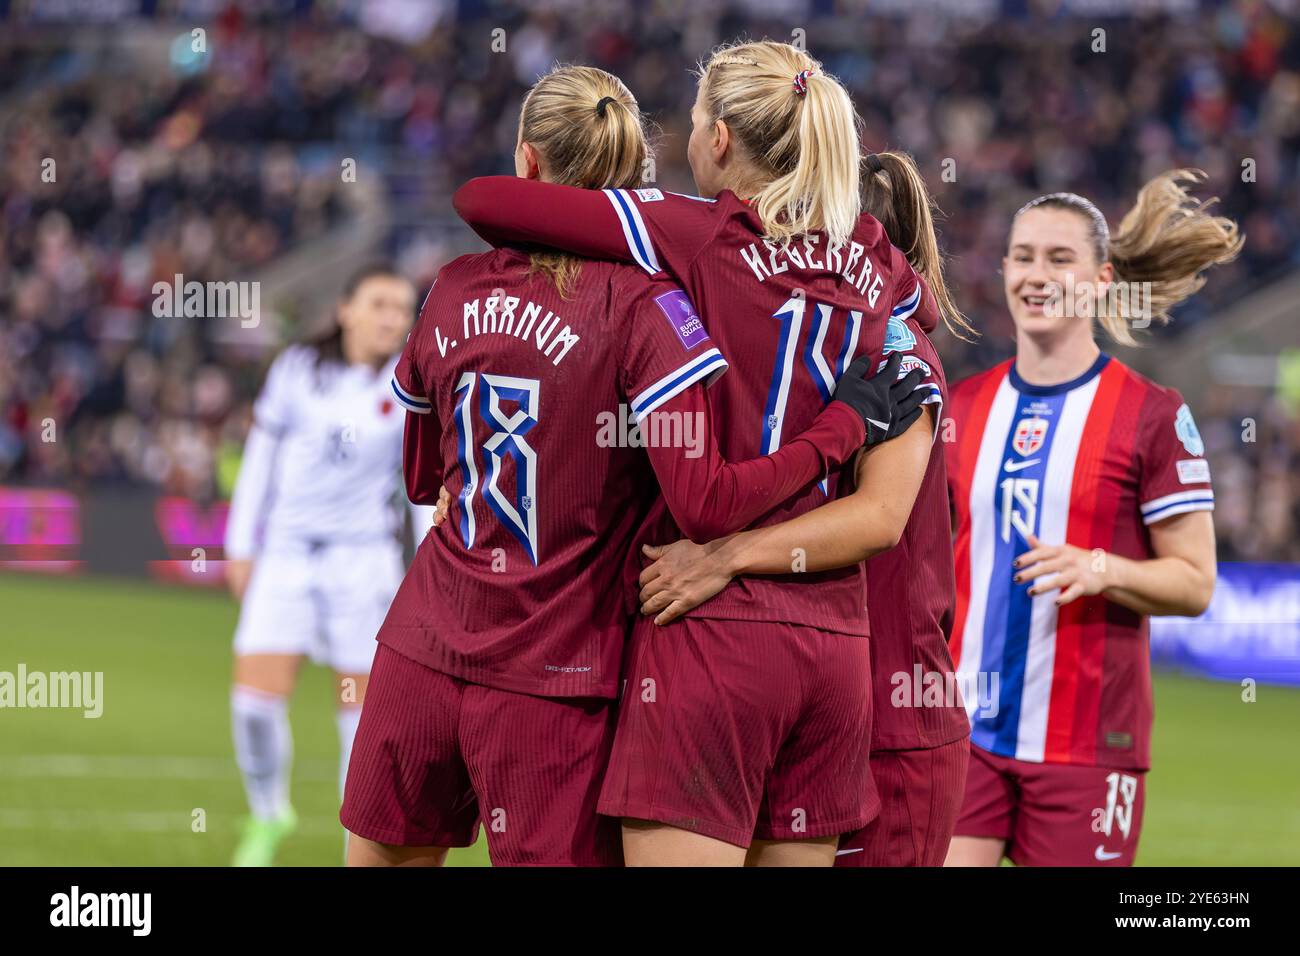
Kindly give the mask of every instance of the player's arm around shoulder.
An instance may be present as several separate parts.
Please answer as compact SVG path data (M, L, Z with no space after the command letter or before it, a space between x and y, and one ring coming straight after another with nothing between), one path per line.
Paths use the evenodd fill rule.
M710 336L703 319L688 294L676 283L662 275L650 277L630 267L615 267L611 280L611 297L617 324L609 332L621 339L619 385L628 398L637 423L695 384L712 384L727 369L727 362Z
M457 190L452 199L454 210L481 238L496 247L526 244L547 246L589 257L635 262L635 247L621 222L622 218L607 190L586 189L512 176L491 176L472 179Z
M932 438L937 439L941 431L945 408L949 399L949 388L941 359L928 334L917 319L913 317L906 320L906 326L914 334L915 342L911 349L904 352L900 373L904 375L915 370L922 372L916 388L924 393L922 403L926 406L933 406L933 427Z

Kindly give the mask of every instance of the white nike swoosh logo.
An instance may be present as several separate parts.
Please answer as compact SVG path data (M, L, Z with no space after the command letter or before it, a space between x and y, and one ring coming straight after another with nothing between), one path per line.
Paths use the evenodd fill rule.
M837 857L860 852L863 852L864 848L852 848L854 849L837 850L836 855Z
M1115 859L1121 857L1123 852L1109 852L1104 850L1104 846L1098 845L1095 851L1095 858L1099 861L1106 861Z
M881 429L888 430L890 424L867 418L866 421L875 426Z
M1004 470L1009 473L1014 473L1039 463L1040 459L1033 459L1021 462L1016 462L1008 458L1004 464Z

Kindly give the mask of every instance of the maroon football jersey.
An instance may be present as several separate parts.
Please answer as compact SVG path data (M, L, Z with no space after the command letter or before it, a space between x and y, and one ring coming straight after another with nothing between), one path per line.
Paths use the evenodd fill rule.
M710 390L708 400L720 424L718 442L726 459L739 460L769 453L810 425L833 393L837 378L856 356L882 356L888 320L916 316L924 328L935 325L935 302L902 253L891 245L879 221L863 214L848 245L832 245L819 233L782 247L762 240L762 225L754 209L727 190L712 201L650 189L589 191L502 176L471 181L456 194L456 210L485 238L493 242L529 242L560 247L582 254L636 263L652 275L667 273L681 284L709 322L709 330L732 369ZM863 635L870 633L863 601L864 575L861 565L824 572L739 578L691 614L699 617L788 622ZM785 521L852 489L851 469L843 468L760 518L755 527ZM791 554L792 571L799 567L799 554Z
M874 714L872 751L933 748L968 736L970 726L960 695L942 696L935 691L955 687L954 670L948 646L955 599L954 563L944 448L938 439L947 393L945 374L936 350L918 325L908 319L907 333L886 343L886 354L897 349L904 355L899 376L919 368L924 376L918 387L930 392L924 403L935 406L935 441L913 509L897 545L865 562L868 592L879 597L870 604Z
M452 515L421 545L379 635L380 641L429 666L468 680L509 690L553 696L614 696L621 648L628 624L620 574L634 535L659 493L644 451L627 440L629 427L693 383L715 376L727 366L680 289L613 263L584 263L571 298L565 300L547 277L528 273L528 257L515 250L462 257L442 270L399 360L394 379L395 395L410 412L427 415L434 431L421 445L426 456L436 448L440 474L454 500Z
M607 261L583 264L570 298L562 298L549 278L530 274L525 254L506 250L459 259L443 270L397 363L393 395L409 410L403 468L411 500L432 501L443 482L454 497L448 522L424 540L378 638L416 660L457 677L509 690L553 696L615 696L621 648L635 592L627 589L637 531L663 510L655 505L661 488L675 521L704 535L733 533L853 456L863 439L863 420L844 404L832 403L809 429L771 456L733 463L723 460L702 386L727 367L690 300L677 285Z

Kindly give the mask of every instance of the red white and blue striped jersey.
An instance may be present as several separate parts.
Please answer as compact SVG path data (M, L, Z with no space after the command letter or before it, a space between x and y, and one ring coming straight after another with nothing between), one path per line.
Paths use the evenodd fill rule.
M1024 383L1010 360L954 385L949 404L953 440L947 443L949 486L954 515L957 605L950 645L962 689L986 688L987 695L965 694L974 744L996 754L1027 761L1147 769L1153 713L1146 618L1100 595L1080 598L1058 610L1055 590L1030 598L1029 583L1013 584L1013 559L1029 550L1029 533L1045 544L1067 544L1141 560L1153 557L1147 525L1190 511L1214 509L1208 464L1190 410L1176 391L1161 387L1104 354L1078 379L1050 387Z

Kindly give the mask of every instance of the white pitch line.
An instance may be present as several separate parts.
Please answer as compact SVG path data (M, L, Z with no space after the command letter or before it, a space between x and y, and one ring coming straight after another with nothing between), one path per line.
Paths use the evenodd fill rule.
M106 778L191 780L195 781L237 778L239 773L232 758L151 755L41 754L0 757L0 778ZM293 776L314 781L338 780L338 765L320 760L308 760L294 765Z

